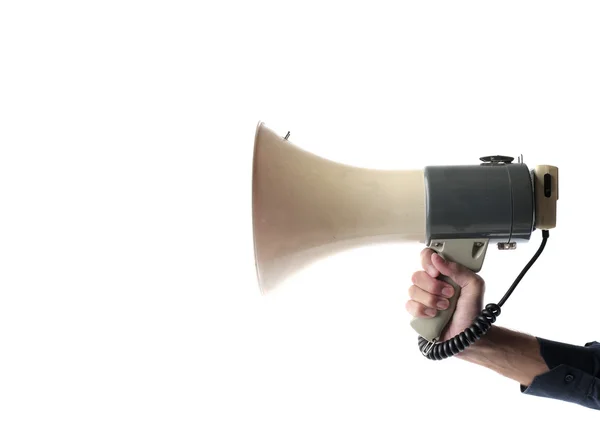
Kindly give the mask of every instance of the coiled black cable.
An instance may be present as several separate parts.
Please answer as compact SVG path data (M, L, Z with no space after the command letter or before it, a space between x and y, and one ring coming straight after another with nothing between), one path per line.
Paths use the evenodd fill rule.
M420 351L430 360L441 360L455 355L463 351L474 343L487 333L501 312L501 307L510 296L516 287L541 254L544 249L549 236L549 230L542 230L542 241L540 246L537 251L515 280L498 304L491 303L486 305L479 316L473 321L472 325L451 339L433 344L421 336L418 337L418 343Z

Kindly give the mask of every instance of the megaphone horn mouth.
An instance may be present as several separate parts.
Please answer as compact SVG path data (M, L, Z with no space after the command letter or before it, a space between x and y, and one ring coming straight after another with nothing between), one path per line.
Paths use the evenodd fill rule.
M423 170L380 170L361 168L333 162L301 149L259 122L255 134L252 182L252 209L256 271L261 291L265 293L274 288L288 276L308 265L328 255L355 247L379 242L425 242L425 197Z

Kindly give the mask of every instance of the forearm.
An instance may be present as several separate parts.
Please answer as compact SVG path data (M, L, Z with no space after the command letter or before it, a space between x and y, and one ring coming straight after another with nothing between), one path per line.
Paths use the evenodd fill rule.
M521 385L528 386L536 376L548 371L549 369L541 355L538 341L535 337L496 326L494 326L481 339L463 352L458 354L457 358L486 367L495 371L502 375L519 382Z

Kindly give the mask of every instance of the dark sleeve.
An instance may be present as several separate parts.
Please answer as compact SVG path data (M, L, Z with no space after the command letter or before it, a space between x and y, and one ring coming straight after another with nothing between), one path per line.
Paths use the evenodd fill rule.
M557 342L537 337L540 348L540 353L550 370L534 378L532 382L528 387L521 385L521 392L525 394L560 400L577 404L600 411L600 343L594 341L581 346Z

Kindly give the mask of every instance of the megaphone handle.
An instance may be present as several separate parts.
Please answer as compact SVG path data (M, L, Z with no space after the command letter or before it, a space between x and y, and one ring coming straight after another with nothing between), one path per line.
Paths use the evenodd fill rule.
M414 318L411 322L411 327L421 336L431 342L435 339L439 339L442 332L450 320L456 308L456 304L460 294L461 289L453 280L446 276L440 274L437 278L451 285L454 289L454 295L449 300L450 303L448 308L444 310L438 310L438 312L433 318Z
M470 238L467 239L432 240L428 246L435 251L446 260L455 262L474 272L478 272L481 268L488 247L489 239ZM418 334L429 342L437 341L454 313L461 290L459 286L448 277L440 274L437 278L447 283L453 287L455 292L451 298L449 307L445 310L439 310L435 317L429 318L415 318L411 321L411 325Z

